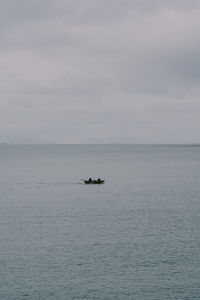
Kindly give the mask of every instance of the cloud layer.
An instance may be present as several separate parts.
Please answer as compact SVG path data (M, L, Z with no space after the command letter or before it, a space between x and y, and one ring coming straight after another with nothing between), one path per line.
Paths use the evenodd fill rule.
M30 143L99 143L104 142L145 143L185 143L200 142L199 132L200 124L200 103L199 99L200 85L200 38L198 33L200 25L200 1L124 0L42 0L21 0L14 2L10 0L1 0L0 8L0 141L5 142Z

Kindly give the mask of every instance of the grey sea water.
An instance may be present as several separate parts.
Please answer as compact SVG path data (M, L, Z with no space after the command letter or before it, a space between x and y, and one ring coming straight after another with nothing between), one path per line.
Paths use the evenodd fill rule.
M0 145L0 300L25 299L37 300L54 299L123 300L138 299L158 300L181 299L200 299L200 146L152 146L106 145L79 146L67 145L40 145L34 146ZM107 180L104 185L85 185L79 180L88 177L103 177Z

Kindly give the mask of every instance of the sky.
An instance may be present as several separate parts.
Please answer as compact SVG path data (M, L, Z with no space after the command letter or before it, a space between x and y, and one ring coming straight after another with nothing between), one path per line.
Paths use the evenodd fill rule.
M13 143L64 143L69 144L86 143L134 143L138 144L167 143L200 143L200 0L50 0L0 0L0 142Z

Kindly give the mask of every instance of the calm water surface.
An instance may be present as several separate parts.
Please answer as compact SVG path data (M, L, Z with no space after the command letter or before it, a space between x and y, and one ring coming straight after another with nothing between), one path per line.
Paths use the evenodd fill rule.
M5 300L20 299L42 300L49 299L128 300L135 299L139 300L200 299L200 146L128 146L124 145L80 146L51 145L33 146L0 145L0 299ZM82 184L79 179L89 177L104 177L106 181L105 185L91 186Z

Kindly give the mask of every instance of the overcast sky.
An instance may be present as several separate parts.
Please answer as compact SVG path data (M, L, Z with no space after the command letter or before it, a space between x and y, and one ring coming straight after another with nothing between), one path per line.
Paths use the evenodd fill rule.
M191 143L200 142L200 0L194 0L16 0L0 0L0 142L29 143L105 143L109 142L138 143Z

